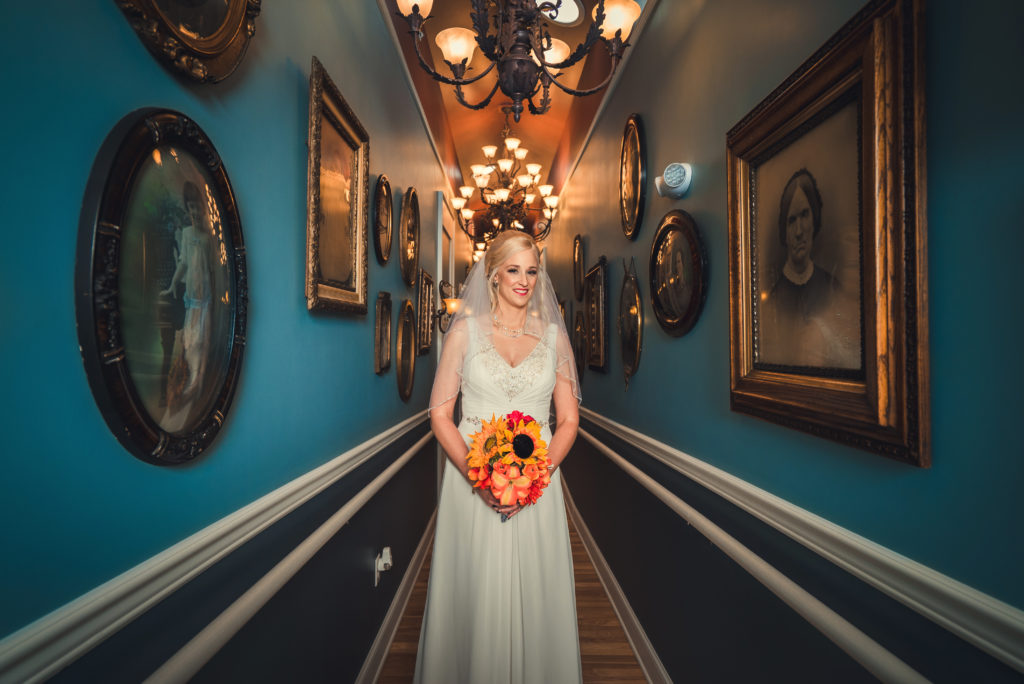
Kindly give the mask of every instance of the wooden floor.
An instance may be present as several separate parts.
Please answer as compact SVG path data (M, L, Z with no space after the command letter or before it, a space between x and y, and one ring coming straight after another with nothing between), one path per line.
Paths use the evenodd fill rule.
M570 518L569 525L574 567L577 611L583 678L586 684L645 682L644 676L577 532ZM430 557L429 553L419 574L378 680L379 684L404 684L412 681L429 575Z

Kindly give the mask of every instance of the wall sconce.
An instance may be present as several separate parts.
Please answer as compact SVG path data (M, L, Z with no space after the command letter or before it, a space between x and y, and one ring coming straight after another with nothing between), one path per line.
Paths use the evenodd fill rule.
M692 166L687 163L671 163L666 166L662 176L658 176L655 180L656 190L660 196L678 199L684 196L690 188L692 177Z
M449 282L445 280L441 280L438 286L442 307L432 314L437 319L440 332L446 333L451 323L452 318L459 309L462 301L454 296L454 286Z

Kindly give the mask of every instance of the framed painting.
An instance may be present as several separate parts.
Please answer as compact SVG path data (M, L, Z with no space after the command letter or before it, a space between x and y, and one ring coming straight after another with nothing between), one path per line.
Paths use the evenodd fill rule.
M575 313L572 338L572 343L574 358L580 381L583 375L586 363L587 345L587 333L586 322L584 312L581 310Z
M261 10L261 0L223 0L216 2L189 0L115 0L143 43L163 65L175 73L199 82L216 82L227 78L241 62L255 30L255 21Z
M659 324L666 332L675 337L681 336L690 331L700 315L706 297L707 283L705 250L694 220L688 213L680 210L672 210L661 221L652 244L649 265L652 309Z
M389 292L379 292L376 304L374 332L374 369L376 374L380 375L386 372L391 366L391 332L392 300Z
M433 331L434 313L437 309L435 303L434 278L421 267L417 280L417 354L422 355L427 354L432 346L433 338Z
M367 313L367 232L369 141L367 133L345 101L318 59L313 57L310 82L307 189L307 221L306 296L308 309Z
M642 222L646 195L647 174L644 135L640 115L635 113L628 118L624 129L620 153L620 214L622 229L626 238L632 240L636 238Z
M403 196L400 216L399 251L400 268L404 282L412 287L416 282L419 254L420 213L418 199L415 188L410 187Z
M929 430L923 69L922 62L922 12L919 0L887 0L870 3L727 134L730 261L731 408L920 466L930 465Z
M377 179L374 196L374 245L378 262L382 265L386 265L389 261L392 242L393 228L393 197L390 182L386 175L382 174Z
M586 363L595 370L606 370L607 364L607 260L602 255L598 261L586 274L584 284L584 312L586 324L586 338L587 342Z
M154 464L178 464L194 459L210 446L225 421L237 385L246 338L247 288L246 261L241 222L225 167L211 141L195 122L177 111L145 108L128 115L115 126L102 145L90 174L81 214L76 263L76 311L79 342L89 383L105 421L122 445L136 457Z
M619 309L617 325L620 340L624 378L627 389L629 381L636 373L639 366L642 348L643 320L643 307L639 281L636 274L635 262L631 260L628 267L624 266L625 271L622 288L620 292Z
M572 258L573 290L574 296L577 301L582 301L584 292L583 284L585 267L584 266L584 252L581 234L577 234L573 239Z
M415 370L416 351L416 318L413 306L410 300L405 299L399 312L396 339L397 384L400 397L403 401L408 401L411 396L413 387Z

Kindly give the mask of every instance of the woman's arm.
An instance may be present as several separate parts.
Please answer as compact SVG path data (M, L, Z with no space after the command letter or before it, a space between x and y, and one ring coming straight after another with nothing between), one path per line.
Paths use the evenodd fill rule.
M571 384L566 378L558 374L553 396L557 421L548 448L548 454L552 461L553 465L557 468L568 454L576 439L579 421L578 406L577 400L572 391Z

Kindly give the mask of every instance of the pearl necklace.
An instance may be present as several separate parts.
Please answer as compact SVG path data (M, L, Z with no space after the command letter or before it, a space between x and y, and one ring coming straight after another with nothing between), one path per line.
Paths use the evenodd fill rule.
M507 337L512 338L518 338L524 333L525 327L517 328L509 328L499 321L496 313L492 313L492 320L496 326L500 329L501 333Z

